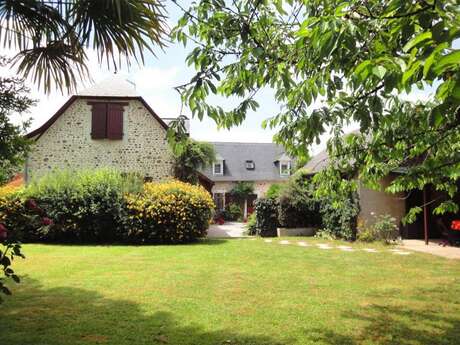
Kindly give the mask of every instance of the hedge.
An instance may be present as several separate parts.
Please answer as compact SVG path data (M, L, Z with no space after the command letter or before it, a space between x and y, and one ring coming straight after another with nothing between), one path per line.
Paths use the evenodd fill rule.
M10 230L8 235L24 242L87 243L134 242L139 243L174 243L190 241L205 235L208 227L211 213L214 206L210 195L202 188L175 181L166 183L148 183L143 185L142 179L134 175L124 175L114 170L103 169L94 171L69 172L65 171L52 173L33 183L17 193L11 193L7 196L0 196L0 222Z
M269 198L267 199L258 199L255 204L256 224L257 234L263 237L273 237L277 236L278 218L278 200Z

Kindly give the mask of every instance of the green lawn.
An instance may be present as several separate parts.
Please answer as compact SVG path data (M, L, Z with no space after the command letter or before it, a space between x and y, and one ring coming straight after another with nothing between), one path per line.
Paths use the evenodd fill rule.
M1 306L0 345L150 344L238 345L309 344L460 344L460 262L417 253L400 257L391 253L346 252L265 243L259 240L215 240L192 245L170 246L82 246L26 245L24 249L28 259L15 263L15 268L24 278L22 283L13 287L14 295Z

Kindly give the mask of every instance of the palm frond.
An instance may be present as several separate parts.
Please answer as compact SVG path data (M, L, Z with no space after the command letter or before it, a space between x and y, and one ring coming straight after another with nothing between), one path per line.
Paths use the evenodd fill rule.
M124 60L129 66L133 60L139 64L144 63L144 50L153 53L153 46L164 47L166 31L164 7L160 0L53 0L2 0L0 4L0 42L6 47L20 50L14 59L19 71L24 77L30 77L48 93L53 86L63 91L75 89L77 81L88 77L87 60L83 50L90 47L96 50L101 64L105 59L106 66L117 68Z
M14 65L18 65L18 72L26 78L30 78L39 88L49 91L53 88L59 89L62 92L66 91L73 92L79 78L89 78L87 66L82 62L87 59L83 50L76 50L74 46L67 45L61 41L55 42L51 42L45 47L36 47L32 49L26 49L17 54L12 60Z

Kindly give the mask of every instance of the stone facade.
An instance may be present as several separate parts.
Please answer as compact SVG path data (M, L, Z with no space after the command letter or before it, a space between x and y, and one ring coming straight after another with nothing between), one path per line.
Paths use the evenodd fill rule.
M254 194L256 194L258 198L261 198L265 196L265 194L270 186L275 183L284 183L288 181L255 181L254 184ZM229 193L237 182L230 181L219 181L214 183L214 185L212 189L212 193Z
M85 98L77 98L67 109L42 135L33 146L26 163L26 179L37 178L53 170L62 169L92 169L106 167L114 168L124 172L135 172L151 178L155 181L159 181L172 177L173 156L167 141L165 128L159 123L139 100L133 99L128 101L128 105L124 106L123 121L123 136L122 140L99 139L94 141L91 137L91 106Z

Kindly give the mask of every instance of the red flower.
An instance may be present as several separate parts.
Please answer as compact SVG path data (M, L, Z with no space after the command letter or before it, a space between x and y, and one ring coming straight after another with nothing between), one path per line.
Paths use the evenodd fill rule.
M43 217L45 218L42 218L42 224L46 226L51 225L55 224L54 223L53 220L47 217Z
M38 208L38 206L34 199L28 199L25 204L26 208L33 210L37 210Z
M0 240L5 240L7 237L7 229L5 225L0 223Z
M460 220L455 220L453 221L452 221L451 225L451 229L454 230L460 231Z

